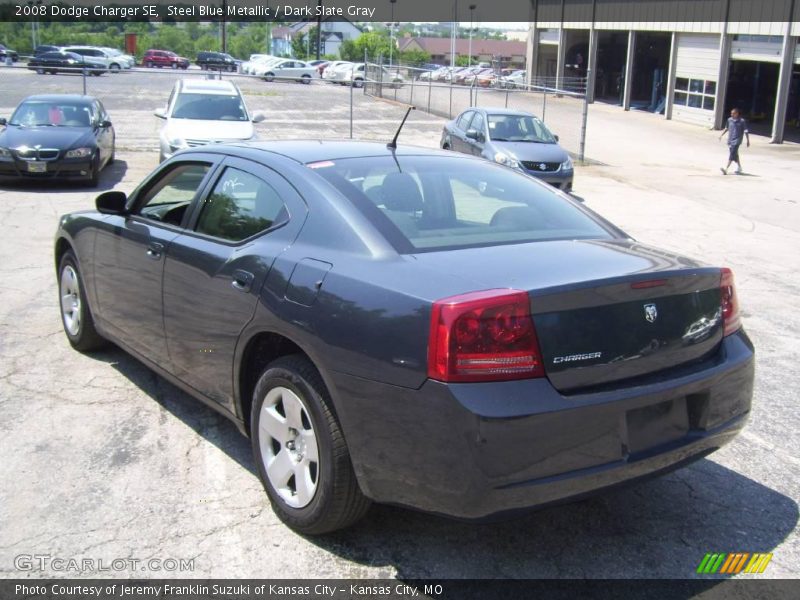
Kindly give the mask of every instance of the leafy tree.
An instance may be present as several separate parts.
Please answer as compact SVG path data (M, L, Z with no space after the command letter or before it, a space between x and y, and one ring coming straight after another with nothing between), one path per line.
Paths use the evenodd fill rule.
M316 58L317 46L317 34L318 28L314 26L309 29L308 34L295 35L291 41L292 51L294 56L305 60L314 59Z
M399 60L404 64L412 66L421 66L422 64L430 62L431 56L429 53L421 49L411 49L399 53Z

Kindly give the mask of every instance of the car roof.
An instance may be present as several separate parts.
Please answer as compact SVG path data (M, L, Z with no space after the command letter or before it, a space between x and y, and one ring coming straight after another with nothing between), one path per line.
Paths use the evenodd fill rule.
M238 94L238 90L232 82L225 80L209 80L203 79L199 80L193 79L182 79L180 91L184 92L193 93L219 94L221 95Z
M533 117L537 116L532 113L522 110L499 107L474 107L464 111L469 110L478 111L485 114L496 115L506 115L529 116Z
M304 164L330 160L339 160L351 158L404 156L441 156L469 158L463 155L457 155L450 151L406 145L399 146L393 151L387 147L387 143L344 140L282 140L280 141L263 141L229 144L239 148L278 154ZM197 149L209 149L208 145Z
M22 102L31 100L48 102L73 101L89 104L96 100L94 97L75 94L40 94L28 96Z

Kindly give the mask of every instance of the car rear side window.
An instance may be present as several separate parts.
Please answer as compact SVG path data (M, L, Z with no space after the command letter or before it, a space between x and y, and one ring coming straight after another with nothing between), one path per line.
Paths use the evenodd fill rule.
M615 236L599 222L560 194L535 179L506 167L485 161L445 156L380 156L337 160L309 165L319 174L353 202L399 252L404 253L564 239L610 239Z
M214 187L213 191L205 202L196 227L197 232L229 241L241 241L288 220L288 214L283 202L277 192L260 178L240 170L228 167L224 172Z

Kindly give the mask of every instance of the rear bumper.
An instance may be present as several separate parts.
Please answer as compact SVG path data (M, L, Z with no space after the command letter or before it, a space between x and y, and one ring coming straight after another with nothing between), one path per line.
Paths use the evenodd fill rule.
M334 373L338 411L362 490L372 499L465 519L476 519L556 503L672 470L705 456L731 440L742 428L749 413L753 388L754 360L752 345L743 331L725 339L717 356L705 363L672 371L668 376L653 377L652 383L563 397L546 379L480 384L446 384L428 380L418 391L386 385Z

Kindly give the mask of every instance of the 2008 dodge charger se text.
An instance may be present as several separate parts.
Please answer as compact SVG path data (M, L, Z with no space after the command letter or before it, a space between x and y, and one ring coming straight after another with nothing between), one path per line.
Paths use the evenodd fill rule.
M560 191L498 164L449 152L367 143L302 141L209 146L180 152L164 163L129 195L113 190L97 197L97 210L62 216L54 247L65 334L76 349L89 352L109 339L191 394L231 418L251 439L258 471L276 514L298 532L322 533L345 527L363 516L372 501L398 504L466 519L478 519L560 501L683 466L719 448L741 431L750 409L754 369L753 347L742 328L732 273L640 244Z

